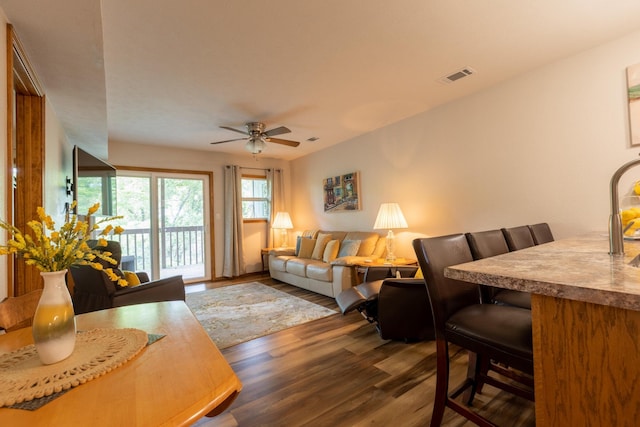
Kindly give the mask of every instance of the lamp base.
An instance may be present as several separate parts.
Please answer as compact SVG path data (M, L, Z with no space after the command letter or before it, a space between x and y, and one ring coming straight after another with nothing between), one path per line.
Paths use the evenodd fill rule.
M386 245L386 254L385 261L389 262L393 262L397 259L394 253L395 249L395 237L393 231L389 228L385 243Z

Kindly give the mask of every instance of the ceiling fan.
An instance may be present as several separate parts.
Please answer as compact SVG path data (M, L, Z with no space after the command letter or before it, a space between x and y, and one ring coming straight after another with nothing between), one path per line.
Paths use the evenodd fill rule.
M213 142L210 144L219 144L241 140L248 140L245 146L246 149L253 154L258 154L262 152L265 146L265 142L270 142L295 147L299 146L300 142L276 138L274 136L292 132L286 127L282 126L266 131L264 123L258 122L250 122L246 124L247 131L245 131L225 126L220 126L221 128L248 135L245 137Z

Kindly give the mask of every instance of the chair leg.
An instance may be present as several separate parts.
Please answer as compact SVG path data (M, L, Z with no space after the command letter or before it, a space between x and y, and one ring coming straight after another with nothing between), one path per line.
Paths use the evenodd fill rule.
M448 346L445 340L436 337L436 387L433 405L433 409L430 426L435 427L440 426L443 418L445 408L448 398L449 361L448 352Z
M482 375L478 375L476 372L475 385L476 383L475 392L479 394L482 394L483 387L485 383L483 377L487 376L493 365L491 361L487 358L483 358L480 365L478 367ZM471 401L468 402L471 404Z
M468 405L472 405L476 392L479 392L483 384L479 372L486 368L485 365L485 358L479 357L476 353L469 351L468 356L469 360L467 374L467 381L471 383L471 386L467 388L463 395L463 399Z

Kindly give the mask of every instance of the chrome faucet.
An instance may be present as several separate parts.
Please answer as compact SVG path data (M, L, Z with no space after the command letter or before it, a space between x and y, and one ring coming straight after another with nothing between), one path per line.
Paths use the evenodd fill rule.
M636 159L621 166L612 176L610 184L610 192L611 212L609 222L609 233L610 255L624 255L624 241L622 223L619 205L618 185L621 177L627 170L636 165L640 164L640 159Z

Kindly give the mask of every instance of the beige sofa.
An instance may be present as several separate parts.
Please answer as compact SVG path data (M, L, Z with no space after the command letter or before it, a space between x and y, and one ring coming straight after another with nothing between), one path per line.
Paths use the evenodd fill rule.
M296 250L276 249L269 251L269 266L270 276L275 279L334 298L344 290L357 284L355 262L366 260L375 260L384 256L385 252L385 238L374 232L320 231L307 230L297 239Z

